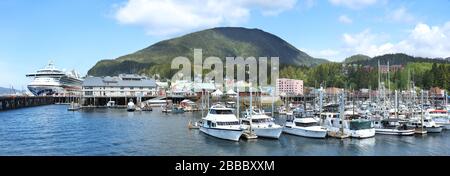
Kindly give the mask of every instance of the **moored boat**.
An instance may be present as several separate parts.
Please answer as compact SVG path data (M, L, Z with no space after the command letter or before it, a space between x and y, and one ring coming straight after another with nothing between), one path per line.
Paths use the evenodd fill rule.
M202 124L200 127L200 131L211 136L218 138L227 140L238 141L244 131L240 124L238 119L234 114L231 108L227 108L222 105L213 105L209 110L207 116L202 119Z

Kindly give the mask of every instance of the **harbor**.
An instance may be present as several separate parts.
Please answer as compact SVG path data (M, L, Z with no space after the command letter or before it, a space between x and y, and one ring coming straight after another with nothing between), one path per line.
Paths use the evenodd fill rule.
M151 112L128 112L122 109L85 109L75 112L67 112L68 105L48 105L0 112L0 154L11 156L31 155L36 156L52 156L56 155L83 156L89 155L114 156L130 155L137 156L259 156L394 156L449 156L450 132L446 132L431 134L424 136L409 136L377 135L373 138L363 139L356 139L348 138L343 140L332 138L321 139L305 138L292 135L282 134L278 140L260 138L252 141L242 140L238 142L232 142L205 135L198 130L191 130L186 127L189 122L201 120L200 112L177 114L164 114L158 107ZM283 124L286 118L275 116L276 123Z

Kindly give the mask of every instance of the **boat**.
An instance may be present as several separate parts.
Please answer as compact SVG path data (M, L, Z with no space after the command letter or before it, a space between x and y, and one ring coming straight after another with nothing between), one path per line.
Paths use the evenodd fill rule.
M345 94L340 95L340 104L332 104L324 107L326 112L320 114L320 118L325 120L323 124L327 129L328 135L333 137L340 138L345 138L349 137L362 139L365 138L370 138L375 136L375 129L371 120L364 119L359 116L344 117L344 99Z
M431 117L427 116L425 116L423 120L423 129L424 127L427 131L427 133L438 133L442 132L443 128L442 126L437 124ZM409 124L411 126L415 127L419 126L419 128L422 124L422 122L420 120L416 119L412 119Z
M209 110L207 115L202 120L202 124L200 127L200 131L208 135L221 139L234 141L238 141L244 132L244 128L240 124L238 118L234 115L233 110L222 105L213 105Z
M32 82L27 85L27 87L30 91L30 92L36 96L62 95L68 92L79 91L81 90L83 80L82 80L80 76L77 72L73 70L69 72L65 72L61 70L56 68L52 61L44 68L39 70L34 73L27 74L26 77L33 78Z
M81 109L81 108L80 104L72 102L69 107L68 110L69 111L77 111Z
M163 113L171 113L172 112L172 108L171 108L167 105L162 105L161 108Z
M273 118L265 114L261 109L257 108L252 108L252 112L251 113L249 108L244 113L244 118L241 118L241 123L245 128L249 128L251 126L252 131L259 137L271 138L278 139L280 136L282 132L283 127L275 123Z
M390 118L386 119L380 120L375 120L374 122L375 132L376 134L391 135L405 136L414 135L416 132L415 128L410 127L407 125L408 121L402 120L398 118Z
M172 107L171 113L184 113L185 112L183 108L174 106L175 107Z
M285 125L283 129L283 132L289 134L305 137L314 138L325 138L327 135L327 129L324 127L320 126L319 121L318 121L312 117L307 117L303 110L304 109L296 109L293 116L287 116L287 120Z
M133 112L137 109L136 108L135 104L134 104L132 99L130 99L129 103L127 105L127 111L129 112Z
M116 104L116 102L114 101L108 101L108 103L106 105L107 108L113 108L117 107Z
M370 138L375 136L375 129L371 121L366 119L351 119L353 120L345 119L341 119L339 118L339 114L327 113L325 114L329 114L325 120L324 125L327 129L328 135L332 136L341 135L350 137L363 139L364 138ZM337 137L340 138L342 137Z
M450 116L447 111L448 110L440 109L431 109L429 110L428 111L428 115L434 120L436 124L441 125L443 129L448 130L450 130Z

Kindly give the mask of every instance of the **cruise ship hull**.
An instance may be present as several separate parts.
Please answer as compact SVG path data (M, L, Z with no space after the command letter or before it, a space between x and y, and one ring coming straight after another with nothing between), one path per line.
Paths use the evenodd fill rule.
M33 93L35 96L50 95L60 94L64 92L64 88L59 86L39 86L29 85L27 86L31 93Z
M76 91L81 90L81 86L66 86L44 85L28 85L27 87L30 91L32 93L36 96L51 95L63 94L67 92L68 91Z

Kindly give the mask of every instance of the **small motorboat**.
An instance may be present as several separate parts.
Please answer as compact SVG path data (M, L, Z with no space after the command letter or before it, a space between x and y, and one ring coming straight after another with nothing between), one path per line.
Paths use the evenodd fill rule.
M132 100L130 98L130 100L127 106L127 111L130 112L134 112L136 109L136 107Z

